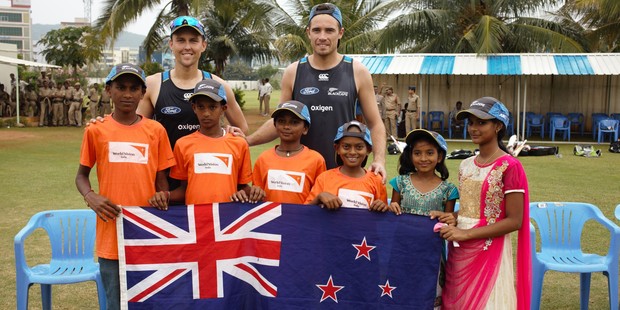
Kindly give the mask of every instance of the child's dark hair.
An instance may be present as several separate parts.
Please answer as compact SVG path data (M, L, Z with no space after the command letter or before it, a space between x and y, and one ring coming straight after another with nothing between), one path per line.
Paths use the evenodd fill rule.
M492 119L493 122L497 123L502 125L500 130L498 131L497 136L498 145L500 149L506 153L510 154L503 142L503 139L506 134L507 129L503 122L497 119Z
M439 162L436 164L435 169L439 173L442 180L445 180L449 178L449 172L445 162L446 157L446 153L439 145L434 139L429 136L421 136L413 143L417 143L419 141L425 141L433 145L436 149L439 155ZM407 144L399 158L398 171L399 175L406 175L417 171L413 163L412 158L413 145Z

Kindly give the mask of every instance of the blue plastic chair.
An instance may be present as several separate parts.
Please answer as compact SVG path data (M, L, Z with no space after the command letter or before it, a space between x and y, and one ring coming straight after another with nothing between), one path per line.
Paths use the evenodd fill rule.
M568 113L567 116L570 122L571 127L576 126L579 131L581 136L585 135L584 134L585 122L585 117L582 113L578 113L574 112L575 113Z
M40 212L34 215L27 224L14 238L14 244L16 268L17 310L28 309L28 292L31 285L36 283L41 284L42 305L44 309L51 309L51 284L67 284L88 281L95 281L97 285L99 304L100 309L106 309L106 299L99 269L99 264L94 261L94 251L96 224L96 214L91 210L59 210ZM24 245L25 239L38 228L42 228L47 232L51 245L51 260L49 264L43 264L29 267L26 261Z
M549 133L551 133L551 119L556 116L563 116L563 114L558 112L547 112L546 115L545 119L546 131Z
M595 140L597 132L598 124L601 120L608 119L609 119L609 116L607 114L603 113L592 113L592 139Z
M610 133L613 138L614 139L610 141L617 141L618 139L619 124L620 122L619 120L611 119L603 119L598 122L597 131L597 143L601 143L606 133Z
M618 120L620 120L620 113L612 113L611 115L610 113L610 118Z
M595 272L602 272L608 279L610 309L618 310L618 265L620 252L620 228L604 216L596 206L587 203L569 202L532 202L530 206L530 218L537 224L541 243L540 252L536 252L536 228L530 223L530 232L532 251L532 267L533 271L531 309L540 309L540 303L545 272L549 270L574 273L580 273L580 301L581 309L588 309L591 274ZM588 220L594 220L610 231L611 238L609 251L606 256L582 252L581 245L581 238L584 225Z
M427 121L429 131L430 130L434 130L434 127L435 123L439 124L442 132L444 131L444 112L440 111L430 111L428 115L428 123Z
M541 138L544 138L545 125L544 118L545 117L541 114L534 114L527 117L527 125L526 129L527 133L527 137L530 137L532 133L533 129L539 128Z
M569 142L570 140L570 126L571 124L568 118L563 116L553 116L551 120L551 129L550 134L553 142L554 140L555 142L555 135L556 131L563 131L563 139L567 140L567 137Z

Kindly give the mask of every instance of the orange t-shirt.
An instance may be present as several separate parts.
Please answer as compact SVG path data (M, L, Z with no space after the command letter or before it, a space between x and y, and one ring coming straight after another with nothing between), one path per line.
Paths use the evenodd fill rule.
M251 164L249 147L245 139L233 135L229 133L219 138L211 138L197 131L178 140L174 149L174 154L177 164L171 169L170 176L175 179L186 180L188 184L185 197L186 204L208 203L215 202L229 202L232 194L236 192L238 184L249 184L252 180Z
M148 206L148 199L155 194L155 181L157 172L173 166L175 162L171 147L165 130L162 125L155 121L144 118L136 124L129 126L118 123L110 116L106 116L104 122L95 126L86 127L81 148L80 164L92 168L96 163L99 188L99 194L107 198L113 203L123 206ZM108 259L118 259L116 225L114 221L105 222L97 217L96 242L96 248L97 256Z
M309 203L319 194L323 192L328 192L337 196L341 199L343 203L342 207L355 208L363 208L368 209L374 200L378 199L387 203L387 193L386 188L382 181L381 177L369 171L362 177L356 178L345 175L340 172L340 166L320 174L317 180L305 202Z
M325 161L319 153L306 147L302 151L290 157L282 157L277 154L274 147L263 152L258 158L254 165L253 176L253 185L260 187L266 192L266 200L269 201L286 203L303 204L318 176L326 170L326 166Z

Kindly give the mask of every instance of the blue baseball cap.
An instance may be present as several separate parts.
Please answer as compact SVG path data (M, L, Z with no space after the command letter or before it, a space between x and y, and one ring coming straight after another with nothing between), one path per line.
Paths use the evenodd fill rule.
M142 82L144 87L146 87L146 77L145 73L139 66L129 63L123 63L117 65L112 68L105 81L106 84L110 84L114 80L120 76L126 74L131 74L137 76Z
M189 16L179 16L173 20L170 24L171 35L178 30L184 27L191 27L198 32L201 36L205 37L205 32L204 25L197 19L193 17Z
M469 109L460 111L456 117L459 120L465 119L469 113L481 119L489 120L490 119L495 119L499 120L504 124L505 128L508 126L509 118L509 112L505 105L498 100L492 97L483 97L473 101L470 105Z
M340 9L335 5L331 3L321 3L323 4L318 4L316 5L311 9L308 21L308 25L310 22L316 15L326 14L331 16L337 20L341 28L343 27L342 16Z
M408 133L405 140L408 145L412 146L416 140L422 136L426 136L430 137L437 143L440 148L444 150L447 155L448 148L447 143L443 137L443 136L438 133L434 131L430 131L425 129L415 129Z
M290 100L279 104L273 112L272 111L271 117L275 119L278 115L285 111L289 111L296 115L300 119L307 122L309 126L311 123L310 115L307 106L302 103L294 100Z
M212 79L206 79L197 83L194 89L194 93L190 96L189 101L193 103L197 96L206 96L218 102L222 102L222 104L226 104L227 102L226 92L224 86L217 81Z

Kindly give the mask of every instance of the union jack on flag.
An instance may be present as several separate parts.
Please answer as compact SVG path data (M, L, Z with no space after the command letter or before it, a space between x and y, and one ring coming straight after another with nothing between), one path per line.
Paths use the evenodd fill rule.
M257 204L221 203L170 207L166 212L153 208L123 207L122 219L117 221L121 283L121 304L122 308L141 309L153 308L162 309L198 308L233 309L270 309L331 307L358 308L361 304L373 308L403 308L430 309L434 300L442 240L431 230L435 222L425 217L407 216L369 212L365 210L343 209L333 212L316 207L265 202Z

